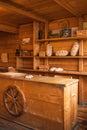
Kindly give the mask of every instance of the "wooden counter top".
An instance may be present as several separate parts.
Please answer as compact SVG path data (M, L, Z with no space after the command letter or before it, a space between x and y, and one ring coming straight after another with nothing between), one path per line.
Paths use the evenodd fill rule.
M53 84L57 84L62 86L66 86L74 83L78 81L77 79L72 79L59 77L52 77L42 76L39 76L35 77L31 79L30 80L30 81L34 81L39 82Z
M24 73L17 73L11 72L8 72L4 73L0 73L0 77L3 78L1 77L5 78L9 78L17 80L30 81L43 83L50 84L60 85L60 86L64 87L68 85L72 84L79 81L78 80L78 79L63 78L61 77L54 77L42 76L34 75L33 78L29 79L31 78L25 78L26 74Z

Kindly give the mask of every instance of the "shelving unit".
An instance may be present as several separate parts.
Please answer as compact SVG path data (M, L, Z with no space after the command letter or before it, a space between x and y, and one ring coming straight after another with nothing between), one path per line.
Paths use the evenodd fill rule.
M51 59L53 62L56 62L54 65L58 63L59 61L60 60L65 60L63 59L68 60L67 62L68 64L70 59L71 60L72 58L73 63L76 62L74 63L79 65L78 66L77 68L74 68L72 70L72 65L73 66L70 61L71 67L70 69L68 68L63 68L66 70L70 71L71 68L71 70L76 71L84 71L82 70L81 69L83 65L83 59L87 59L87 55L86 57L83 52L83 47L82 47L84 43L83 44L84 40L87 40L87 37L67 37L65 38L58 38L44 39L37 40L38 44L41 46L41 44L44 44L46 47L46 44L50 43L50 45L51 43L54 49L59 47L59 48L64 48L64 45L66 49L70 52L70 49L73 43L76 41L80 42L79 43L79 47L80 45L79 50L79 54L76 56L69 56L71 55L67 56L36 56L36 57L39 61L39 63L41 58L41 60L43 59L44 61L47 60L47 64L50 64ZM62 67L58 65L54 66L50 65L49 67ZM63 46L60 47L58 45L61 41L61 45ZM61 62L65 63L63 61ZM63 45L62 44L63 41ZM70 45L71 43L71 46Z
M20 56L16 57L17 61L17 70L30 71L34 72L34 71L39 73L43 73L45 72L38 69L39 67L40 62L42 59L42 62L49 64L50 61L52 60L53 63L55 60L56 64L56 66L59 61L61 62L62 60L63 64L66 60L67 63L72 63L68 61L71 60L72 60L72 62L74 61L76 65L78 65L78 67L75 67L77 68L72 71L75 71L73 74L80 75L79 73L80 71L80 73L83 72L81 75L85 75L86 74L83 71L83 62L84 58L86 61L87 57L87 56L84 55L83 50L83 45L84 40L87 40L87 37L72 37L60 38L56 38L44 39L36 40L36 33L34 34L33 47L33 52L34 50L33 56ZM65 42L65 46L66 46L66 42L68 42L69 40L69 42L73 41L73 44L76 40L77 41L78 39L80 47L79 49L79 53L78 56L69 56L71 55L65 56L37 56L36 47L35 49L36 45L39 45L39 47L41 43L42 45L42 43L46 45L47 43L48 45L48 42L52 43L52 45L56 43L53 42L56 42L57 46L59 41L59 44L61 40L61 42ZM72 72L71 73L72 69L71 69L72 67L71 65L71 68L69 69L64 69L68 71L64 72L56 72L58 73L64 74L68 74L68 72L70 72L69 74L72 74ZM35 22L34 25L34 29L37 28L38 28L38 25L37 27ZM50 74L51 73L55 73L55 72L45 71L46 74L46 72ZM29 65L27 62L33 62L31 63L30 64L30 68L28 65L27 67L27 63ZM53 67L52 64L51 67ZM25 64L23 63L26 62ZM26 67L25 65L26 63Z
M17 70L20 70L18 71L30 72L30 73L34 72L38 74L42 73L47 75L47 74L51 75L49 74L56 75L69 75L82 76L87 76L87 72L83 72L75 71L65 71L57 72L53 71L55 72L50 71L46 71L35 69L37 70L31 69L27 69L21 68Z
M33 58L35 56L18 56L15 58Z
M21 72L24 72L32 74L37 74L53 76L56 75L69 75L76 78L79 78L79 103L81 104L83 103L84 105L87 101L87 96L85 96L85 90L84 86L85 84L87 85L86 81L87 71L87 37L79 36L75 37L57 38L47 38L48 28L48 24L45 24L44 35L42 38L43 39L38 39L38 37L39 23L35 21L31 26L33 28L32 35L32 47L33 54L30 56L20 56L16 57L17 64L16 65L17 70ZM65 56L56 56L54 55L55 53L51 56L46 56L48 55L43 56L39 56L39 53L42 46L42 50L40 51L45 51L46 53L46 48L47 44L51 44L53 48L53 52L56 52L58 49L61 50L66 50L70 52L71 48L75 41L76 42L78 41L79 43L79 50L78 55L74 56L69 56L71 55ZM52 67L60 68L60 67L64 69L64 71L60 72L52 72L48 70L40 70L39 67L41 65L48 65L50 69ZM86 78L83 78L84 77Z

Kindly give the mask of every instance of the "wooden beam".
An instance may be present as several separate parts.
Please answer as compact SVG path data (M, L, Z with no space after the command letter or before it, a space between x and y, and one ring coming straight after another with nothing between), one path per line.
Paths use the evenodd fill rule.
M18 28L11 26L3 24L0 24L0 31L2 31L12 33L18 33Z
M79 76L79 94L78 92L79 98L79 103L80 105L84 105L84 89L83 80L83 76Z
M69 3L65 1L67 0L54 0L56 3L62 7L75 16L81 16L81 14L75 9L77 8L73 8L70 4L67 4Z
M23 9L17 7L11 4L4 2L0 1L0 7L2 7L8 10L13 11L21 15L23 15L34 20L36 20L42 22L47 22L47 20L38 15L35 14L30 12L31 11L27 11Z

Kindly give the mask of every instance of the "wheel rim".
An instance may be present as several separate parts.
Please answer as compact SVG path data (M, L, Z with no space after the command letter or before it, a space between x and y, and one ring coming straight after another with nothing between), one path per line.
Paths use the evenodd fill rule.
M6 90L4 91L3 96L4 104L7 110L11 115L16 116L21 116L19 115L23 114L25 107L25 99L23 93L17 88L19 87L13 86L8 86Z

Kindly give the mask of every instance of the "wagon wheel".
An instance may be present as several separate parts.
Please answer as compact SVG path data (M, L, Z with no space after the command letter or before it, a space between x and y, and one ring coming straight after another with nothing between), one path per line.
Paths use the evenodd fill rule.
M8 88L4 91L3 96L3 100L6 108L11 115L16 116L21 116L19 115L23 114L25 105L25 99L23 93L15 86L8 86Z

